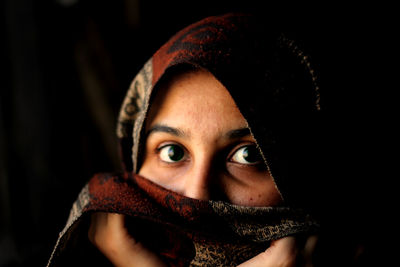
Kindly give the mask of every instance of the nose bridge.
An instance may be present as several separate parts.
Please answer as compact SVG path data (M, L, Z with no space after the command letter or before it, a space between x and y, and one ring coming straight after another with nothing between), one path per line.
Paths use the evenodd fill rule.
M213 176L213 162L211 156L203 155L202 157L198 157L194 162L190 170L185 178L184 192L185 196L197 199L204 200L210 200L210 195Z

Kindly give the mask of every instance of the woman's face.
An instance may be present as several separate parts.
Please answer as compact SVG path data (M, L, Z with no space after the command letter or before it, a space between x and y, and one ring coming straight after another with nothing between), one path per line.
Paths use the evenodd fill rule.
M238 109L225 87L209 72L202 70L196 70L177 75L170 81L159 89L150 109L146 125L146 143L143 161L139 174L168 189L192 198L204 200L224 200L234 204L250 206L271 206L278 205L281 201L280 195L256 147L256 143L249 130L246 121Z

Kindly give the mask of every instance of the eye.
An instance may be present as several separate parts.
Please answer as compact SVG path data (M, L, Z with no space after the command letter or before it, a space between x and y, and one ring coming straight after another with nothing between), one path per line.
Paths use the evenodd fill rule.
M260 154L255 145L247 145L241 147L236 151L234 153L232 157L231 156L231 161L242 164L249 165L255 165L261 162L262 159Z
M159 156L161 160L165 162L170 163L178 162L185 158L185 152L183 148L181 146L173 144L168 144L170 145L161 146L163 147L159 148Z

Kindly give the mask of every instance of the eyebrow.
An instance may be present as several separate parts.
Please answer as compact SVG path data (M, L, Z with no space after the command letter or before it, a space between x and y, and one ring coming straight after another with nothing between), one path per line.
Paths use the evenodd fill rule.
M247 128L241 128L232 130L228 132L225 136L229 139L235 139L247 136L251 134L250 131L250 129L246 127Z
M147 131L146 136L146 137L155 132L159 132L171 134L178 137L186 137L189 135L182 130L178 128L176 128L161 124L156 124L153 126Z
M150 128L146 133L146 137L155 132L159 132L171 134L178 137L187 137L190 135L181 129L161 124L156 124ZM226 133L225 136L228 139L236 139L251 135L249 128L245 127L244 128L234 129Z

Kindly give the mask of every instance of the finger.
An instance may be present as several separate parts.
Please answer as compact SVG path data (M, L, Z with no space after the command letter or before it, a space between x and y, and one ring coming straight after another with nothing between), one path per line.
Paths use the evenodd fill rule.
M124 219L123 216L114 214L100 212L92 213L91 220L91 224L88 232L89 240L104 254L110 258L117 257L113 255L121 255L121 250L115 249L119 247L124 243L125 240L121 239Z
M308 238L305 243L303 251L304 258L303 256L304 262L304 266L313 266L312 261L313 261L313 257L315 253L318 241L318 237L317 235L313 235L309 237Z
M316 248L318 240L318 236L317 235L313 235L309 237L308 238L306 242L304 247L304 251L306 255L312 255Z
M100 212L96 212L91 214L91 221L88 233L88 237L91 242L95 245L102 242L100 234L103 233L104 228L107 224L107 213Z
M114 250L115 248L119 251L117 252L118 257L114 257L114 261L116 266L128 266L132 267L137 266L163 266L165 265L157 255L135 240L128 232L125 226L125 216L118 214L109 214L108 219L109 224L112 229L112 233L115 235L113 239L114 241Z
M131 236L129 234L125 227L125 216L119 214L105 213L96 213L92 215L92 220L89 232L89 238L96 247L112 262L114 266L121 267L130 266L128 267L141 266L164 266L164 264L158 256L149 250Z
M296 259L298 252L297 253L296 241L294 237L287 237L271 242L271 246L264 252L238 266L243 267L290 267L295 266Z

